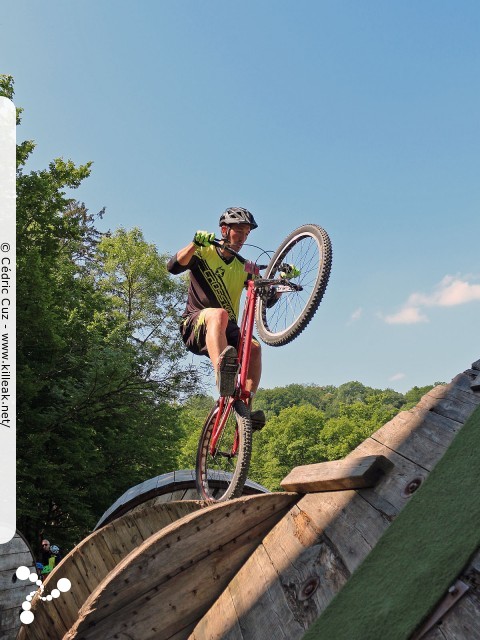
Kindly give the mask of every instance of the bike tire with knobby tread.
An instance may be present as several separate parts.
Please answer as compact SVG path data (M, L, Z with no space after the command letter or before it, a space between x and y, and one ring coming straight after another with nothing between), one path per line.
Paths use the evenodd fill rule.
M224 411L228 411L234 418L238 427L239 441L238 452L231 470L216 470L208 463L211 458L209 451L209 445L216 417L220 404L219 399L209 414L204 425L198 446L196 464L196 480L197 490L201 499L211 502L222 502L242 495L249 468L252 448L252 429L249 409L241 400L237 400L233 403L229 403L227 398ZM229 429L233 431L231 424ZM232 445L229 440L228 446Z
M268 325L267 315L268 307L263 299L259 297L256 312L256 324L259 337L269 346L282 346L292 341L304 330L315 314L323 297L329 280L332 261L332 248L330 239L326 231L320 226L313 224L306 224L297 228L288 235L275 252L265 272L264 277L269 278L278 277L277 273L284 258L295 245L308 238L312 238L316 244L320 258L318 272L308 298L301 311L293 322L282 330L272 331Z

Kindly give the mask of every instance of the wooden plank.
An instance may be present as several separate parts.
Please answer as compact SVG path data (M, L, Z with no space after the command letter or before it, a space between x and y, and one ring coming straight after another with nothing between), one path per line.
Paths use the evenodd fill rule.
M7 542L0 544L0 558L5 558L12 554L24 552L29 550L28 546L22 537L16 532L13 537Z
M251 553L264 535L298 498L296 494L265 494L240 498L234 501L214 505L185 517L150 538L140 547L127 556L90 597L80 612L79 619L65 638L93 638L100 629L119 632L134 625L136 637L146 640L151 637L160 638L173 636L184 626L191 622L190 617L211 604L231 576Z
M170 501L179 501L183 500L184 497L187 490L184 488L173 491L170 495L171 495Z
M299 466L295 468L282 480L281 485L284 490L303 493L361 488L374 486L380 477L391 467L391 463L383 456L359 456L341 460Z
M441 417L426 411L397 416L372 435L371 438L381 443L390 449L407 458L426 469L431 470L436 463L443 455L455 435L455 429L439 429L435 418ZM448 421L452 424L459 424L452 421ZM440 419L447 420L445 417Z
M472 383L477 382L480 376L480 371L473 368L469 369L455 377L450 384L465 391L472 391L471 387Z
M0 610L0 640L15 640L20 624L19 616L21 610L20 605L11 609L4 609L3 606ZM22 601L20 601L21 606Z
M191 633L194 629L196 625L196 622L192 622L194 623L191 623L185 627L180 631L174 635L173 635L168 639L171 640L184 640L189 637Z
M206 505L198 501L182 501L180 502L171 502L163 503L159 502L155 504L161 505L160 508L154 508L149 510L148 516L145 516L145 511L134 514L136 524L141 533L144 540L179 519L202 508Z
M186 491L184 498L184 500L199 500L199 495L197 490L193 488L191 488Z
M373 488L362 489L358 490L358 494L378 510L387 520L391 521L405 505L407 501L428 475L428 471L424 467L393 451L381 443L369 437L355 449L350 455L358 454L365 455L383 455L389 458L394 465L391 471L383 476Z
M86 567L80 556L76 556L67 564L60 564L48 577L44 582L44 595L50 593L52 589L56 588L59 579L65 577L69 579L71 583L71 588L68 592L62 593L60 597L51 602L47 608L42 602L34 601L32 608L38 623L43 615L49 614L50 621L49 624L54 625L53 620L60 620L62 629L68 627L69 621L76 618L79 608L83 603L91 588L98 581L98 574L96 575Z
M27 586L31 592L32 584L29 580L26 581L18 580L16 576L16 571L19 566L29 566L28 564L21 564L6 570L0 572L0 602L3 603L8 596L6 592L13 590L24 590ZM30 570L31 572L36 571L31 565Z
M426 394L416 406L430 410L457 421L462 424L468 419L475 409L480 403L480 394L474 394L471 390L467 391L454 386L437 387Z
M215 610L215 615L208 613L202 618L194 628L188 638L190 640L202 640L220 638L223 640L245 640L238 620L237 613L231 596L230 589L235 580L235 576L229 586L216 601L213 606Z

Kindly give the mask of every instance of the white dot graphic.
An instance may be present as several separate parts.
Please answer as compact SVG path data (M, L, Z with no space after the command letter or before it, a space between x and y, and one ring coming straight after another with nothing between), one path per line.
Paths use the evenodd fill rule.
M57 583L57 588L62 592L66 592L70 590L71 586L71 581L66 578L61 578Z
M26 580L29 578L30 574L30 570L28 567L24 566L20 566L16 571L16 575L19 580Z
M20 619L23 624L29 624L33 622L34 618L34 614L30 611L23 611L20 615Z
M52 589L51 594L44 596L42 595L45 589L43 582L36 573L31 571L28 566L19 566L16 571L16 577L21 580L30 580L31 582L35 582L38 587L37 591L31 591L22 604L22 611L20 614L20 621L25 625L33 623L34 615L31 610L32 606L32 601L35 596L38 596L41 601L49 602L61 595L61 592L66 592L70 590L72 585L70 580L66 578L59 579L57 583L57 588Z

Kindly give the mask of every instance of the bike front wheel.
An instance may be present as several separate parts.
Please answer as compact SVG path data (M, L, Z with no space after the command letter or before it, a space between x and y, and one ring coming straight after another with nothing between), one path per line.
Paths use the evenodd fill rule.
M269 279L281 278L280 273L285 270L286 265L293 265L300 270L300 275L292 279L292 283L297 285L296 290L285 291L279 294L276 302L260 294L258 301L255 318L259 337L269 346L281 346L290 342L302 332L313 317L318 308L326 289L330 275L332 260L332 249L329 237L325 230L318 225L306 224L293 231L282 243L273 256L263 276Z
M226 399L217 402L205 421L198 447L196 465L196 482L198 493L202 499L212 502L221 502L241 495L247 476L250 462L252 443L252 432L249 409L241 400L233 401ZM214 447L212 441L216 430L220 422L225 423Z

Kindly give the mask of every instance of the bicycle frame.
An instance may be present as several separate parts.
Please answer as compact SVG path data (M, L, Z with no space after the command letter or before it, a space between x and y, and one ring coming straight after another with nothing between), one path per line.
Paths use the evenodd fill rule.
M226 241L215 239L212 244L225 249L243 263L246 274L250 274L245 280L246 295L242 309L237 348L237 376L231 395L219 398L205 420L197 449L196 468L196 482L199 495L209 502L224 501L241 495L247 478L252 451L252 432L261 428L264 423L255 414L252 420L249 369L256 360L257 344L253 345L255 324L257 337L270 346L279 346L289 343L301 333L312 318L318 307L328 282L331 264L331 243L325 231L317 225L309 224L297 228L287 236L274 253L257 248L270 259L268 265L249 262L235 251ZM297 282L291 282L300 275L303 277ZM268 277L261 277L260 272L265 272Z
M240 335L237 350L239 369L237 384L234 394L228 398L221 397L218 402L218 410L210 443L210 454L214 457L217 447L218 439L222 433L228 413L224 411L226 403L232 404L239 399L247 405L250 398L250 393L246 388L251 352L256 307L259 287L277 285L277 291L281 293L292 290L296 286L290 283L288 287L281 288L284 284L283 279L265 279L261 278L257 280L253 277L247 281L246 290L246 298L240 328ZM230 249L231 253L237 256L245 265L245 271L255 276L259 276L261 270L265 269L268 265L260 265L247 261L235 251ZM229 456L234 458L238 449L238 430L236 430L234 442ZM214 243L217 247L223 245L217 239Z
M238 399L247 402L250 398L250 393L246 388L247 379L250 360L256 304L258 294L255 285L255 281L252 279L247 281L247 286L246 299L240 327L240 335L237 350L240 370L234 395L228 398L221 397L219 401L219 405L212 436L210 444L210 449L211 455L214 455L218 439L224 427L224 419L222 420L226 414L224 410L226 402L233 403ZM231 453L231 457L235 456L238 448L238 436L236 436Z

